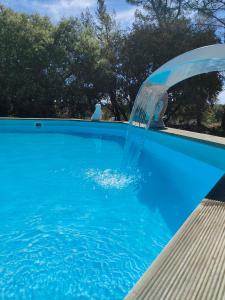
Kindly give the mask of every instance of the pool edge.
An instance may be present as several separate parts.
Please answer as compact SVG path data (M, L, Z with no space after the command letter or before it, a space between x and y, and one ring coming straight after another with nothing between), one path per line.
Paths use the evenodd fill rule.
M209 144L216 146L225 147L225 137L223 137L201 133L179 129L168 127L167 127L163 129L150 129L150 131L153 131L159 133L166 134L196 141ZM65 121L78 122L82 122L102 124L122 124L126 126L130 124L126 121L115 121L103 120L95 122L88 119L66 118L31 118L9 117L0 117L0 121L3 120L25 120L23 121L29 120L29 121L33 120L54 121ZM145 130L144 128L141 129Z
M127 125L128 123L129 122L119 121L102 120L100 121L93 121L89 119L85 119L69 118L35 118L11 117L0 117L0 121L3 120L13 120L30 121L34 120L35 121L37 120L42 121L40 120L47 121L63 121L80 122L86 122L95 124L95 123L99 124L104 123L102 124L106 123L108 124L109 123L122 124Z
M157 130L157 132L164 134L166 134L179 137L182 138L189 139L193 141L197 141L203 143L213 145L211 146L224 147L225 149L225 137L216 136L203 133L201 133L190 131L179 129L177 129L168 127L164 129Z
M215 299L222 300L225 296L225 283L224 279L225 269L225 253L224 249L225 245L225 175L223 175L219 181L192 213L149 268L143 275L125 298L127 300L142 300L187 299Z

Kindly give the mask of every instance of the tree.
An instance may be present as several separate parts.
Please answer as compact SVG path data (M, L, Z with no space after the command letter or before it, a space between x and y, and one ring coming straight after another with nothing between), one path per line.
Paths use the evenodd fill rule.
M185 5L187 1L185 0L169 0L171 1L163 0L127 0L128 3L136 5L142 7L144 12L140 11L137 12L137 17L145 22L155 23L160 27L166 27L166 25L177 20L178 19L183 16L184 12L183 8Z
M98 0L95 19L88 10L83 12L79 18L62 19L58 24L52 24L49 19L40 16L17 13L0 5L0 116L6 116L11 115L29 117L70 117L85 118L90 117L96 103L100 100L107 110L108 117L115 116L118 120L122 119L127 120L139 88L143 81L155 70L168 60L182 53L197 47L218 42L214 26L198 24L184 17L186 11L194 1L131 0L127 2L142 6L143 10L138 13L131 31L122 31L116 22L115 16L108 13L104 0ZM207 76L203 75L183 82L175 86L169 91L170 101L167 113L168 120L185 115L189 118L196 118L200 126L204 111L215 102L216 96L221 89L222 80L218 72Z
M224 109L224 113L223 113L221 125L224 132L225 134L225 106Z
M68 20L62 20L59 24L54 35L54 46L56 53L55 71L61 79L62 93L57 101L59 111L63 110L66 115L82 118L90 116L100 92L99 88L98 75L100 68L99 64L100 56L100 47L94 29L86 19L80 20L76 18L71 18Z
M205 75L199 75L186 80L180 83L175 86L170 90L171 94L171 99L167 115L167 122L171 117L175 117L175 119L190 120L196 120L198 127L201 128L203 119L204 112L208 110L209 107L213 107L217 100L218 93L222 90L222 80L219 74L216 72Z
M102 59L101 61L103 73L102 72L102 77L103 97L105 98L109 97L112 107L112 113L116 118L117 120L121 120L121 114L126 121L127 116L123 107L123 98L120 97L120 66L121 68L120 57L121 48L123 41L123 37L121 32L118 27L114 18L108 14L104 0L98 0L97 5L97 19L98 21L96 27L97 34L101 47L101 55Z
M25 14L15 13L1 6L0 11L0 87L1 115L11 115L30 116L33 112L34 116L45 116L47 114L51 115L52 106L45 97L45 88L46 72L48 65L48 48L51 43L51 34L53 27L48 19L35 15L29 16ZM45 108L43 110L43 101Z
M213 21L215 26L223 27L224 29L225 25L225 18L224 14L225 8L225 4L224 0L193 0L187 2L187 8L191 10L192 11L196 11L199 15L199 16L204 18L204 20L208 25L210 22L211 26Z

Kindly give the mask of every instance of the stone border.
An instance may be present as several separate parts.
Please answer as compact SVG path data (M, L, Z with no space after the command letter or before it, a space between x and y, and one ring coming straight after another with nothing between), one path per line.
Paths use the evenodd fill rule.
M225 147L225 137L221 137L207 134L200 133L178 129L172 128L167 128L159 130L159 132L163 133L177 136L182 138L186 138L190 139L204 143L211 144L214 146L220 146Z

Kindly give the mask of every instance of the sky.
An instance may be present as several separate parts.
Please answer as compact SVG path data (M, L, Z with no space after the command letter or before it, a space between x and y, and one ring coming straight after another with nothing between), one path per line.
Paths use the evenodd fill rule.
M16 11L31 13L38 13L42 15L46 15L50 17L52 21L56 23L63 17L78 16L88 7L93 13L96 8L96 0L0 0L0 4L4 5L11 8ZM134 19L134 14L136 7L129 4L127 4L126 0L106 0L106 4L109 11L113 11L116 13L116 17L119 23L125 28L129 28L129 27ZM225 103L225 85L224 90L218 97L220 103Z
M224 90L220 93L218 98L219 102L220 103L221 103L225 104L225 87L224 85Z
M47 15L55 22L59 21L61 17L79 16L82 11L88 8L93 12L96 8L96 0L0 0L0 3L17 11L25 12L29 13L36 12L42 15ZM135 6L127 4L126 0L106 0L107 8L111 11L115 11L117 19L121 24L123 26L128 26L132 23L134 16Z

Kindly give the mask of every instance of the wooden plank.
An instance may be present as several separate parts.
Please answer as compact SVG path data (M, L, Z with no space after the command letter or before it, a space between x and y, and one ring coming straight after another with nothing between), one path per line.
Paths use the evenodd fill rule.
M208 196L195 210L148 270L134 287L126 298L126 300L143 300L148 299L161 300L186 299L190 300L195 299L213 299L219 300L225 299L225 204L224 200L225 190L225 175L215 188L210 192ZM208 200L209 196L213 198Z

